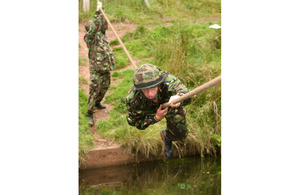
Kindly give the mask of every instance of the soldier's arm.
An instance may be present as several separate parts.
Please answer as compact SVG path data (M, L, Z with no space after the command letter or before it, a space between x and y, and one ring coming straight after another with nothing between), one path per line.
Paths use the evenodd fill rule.
M95 36L98 31L100 31L105 32L105 31L107 28L107 23L103 15L98 11L96 11L95 15L93 17L93 22L89 30L84 38L85 42L88 44L92 43L95 39Z
M96 28L97 26L97 31L101 31L104 35L105 33L105 32L108 28L108 24L101 12L97 12L96 10L96 14L93 17L93 21L94 21Z
M142 110L138 110L132 105L128 102L128 99L126 99L128 112L127 119L127 121L129 125L134 126L140 130L142 130L146 129L149 125L154 124L157 122L154 118L155 114L151 115L144 115Z
M172 95L177 95L181 96L189 92L187 88L179 79L172 75L169 75L165 82L169 82L168 89L168 91L170 91ZM188 99L183 101L181 105L184 106L185 106L191 103L191 98Z

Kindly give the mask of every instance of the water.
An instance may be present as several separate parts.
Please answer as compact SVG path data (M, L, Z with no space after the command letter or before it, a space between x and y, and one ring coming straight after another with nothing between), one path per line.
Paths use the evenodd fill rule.
M198 157L196 158L172 159L173 160L137 164L133 165L120 166L86 170L80 171L79 176L79 194L83 195L87 194L91 194L95 195L100 194L113 194L117 195L126 194L161 194L165 195L168 194L172 195L177 194L214 195L221 195L221 162L220 157L211 159L206 158L202 160Z

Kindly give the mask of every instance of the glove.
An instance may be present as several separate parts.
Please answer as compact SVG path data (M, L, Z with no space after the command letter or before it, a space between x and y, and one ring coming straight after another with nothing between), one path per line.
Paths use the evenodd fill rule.
M102 8L102 2L98 2L97 5L97 11L101 10L99 9Z
M169 103L173 102L171 101L181 96L177 95L173 95L175 96L171 96L169 100Z
M170 106L173 108L178 108L180 106L180 102L179 102L175 104L171 103L173 100L181 96L177 95L173 95L175 96L171 96L169 100Z

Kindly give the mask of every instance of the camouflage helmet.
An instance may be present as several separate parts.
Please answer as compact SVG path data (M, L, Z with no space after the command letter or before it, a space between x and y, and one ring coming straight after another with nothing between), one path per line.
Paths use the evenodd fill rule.
M94 21L90 20L85 24L85 27L86 31L89 31L90 28L93 22Z
M138 89L142 90L152 88L160 84L163 80L162 74L161 73L159 69L155 65L149 64L143 64L142 66L136 69L133 78L134 86Z

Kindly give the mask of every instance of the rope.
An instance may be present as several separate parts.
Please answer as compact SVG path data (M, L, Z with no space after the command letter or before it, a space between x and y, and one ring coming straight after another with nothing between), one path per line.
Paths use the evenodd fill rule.
M187 99L192 97L193 96L198 94L216 85L221 83L221 76L219 76L214 79L204 84L189 92L173 100L172 101L173 104L175 104L179 102L181 102ZM170 107L170 103L164 103L162 106L163 108L168 107Z

